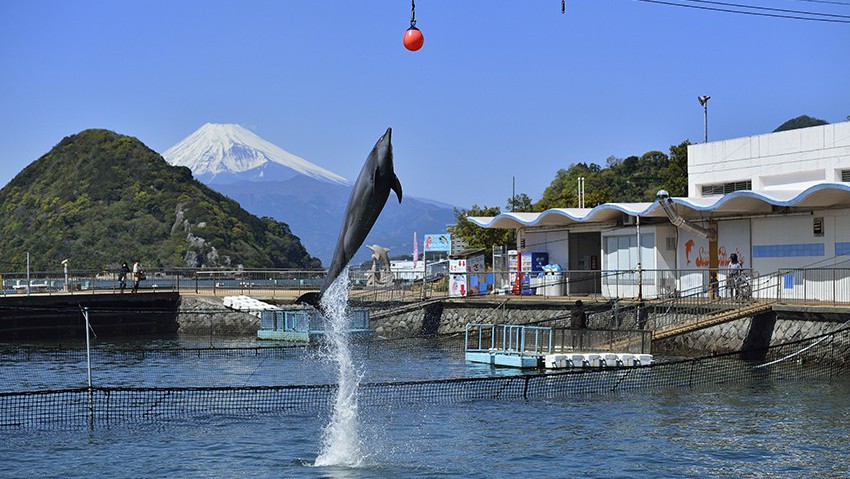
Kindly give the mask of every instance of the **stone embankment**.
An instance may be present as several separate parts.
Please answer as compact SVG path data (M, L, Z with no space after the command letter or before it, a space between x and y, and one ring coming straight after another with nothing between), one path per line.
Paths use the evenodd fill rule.
M546 326L569 327L571 302L518 301L481 299L467 300L440 299L424 303L359 303L352 306L370 308L370 328L376 336L384 338L397 338L433 335L463 334L467 323L522 324L540 324ZM815 336L833 331L850 318L850 308L811 308L788 306L776 306L773 310L750 318L745 318L668 339L654 341L652 346L654 354L689 355L718 354L762 347ZM231 310L223 306L222 298L182 296L177 316L178 333L190 335L234 336L255 336L261 322L256 315ZM637 329L634 309L624 307L619 314L612 314L611 303L585 301L589 327L593 329ZM649 324L653 323L651 314Z
M542 324L546 326L569 326L571 302L537 302L500 300L457 300L443 299L427 304L423 307L405 306L399 303L392 305L382 304L380 310L364 302L363 306L371 308L370 327L377 335L388 338L407 337L422 335L463 333L467 323L520 324ZM608 328L611 323L610 307L607 303L591 301L585 304L590 328ZM625 328L628 320L620 326Z
M207 335L224 337L231 336L251 336L255 337L260 326L260 320L258 316L245 312L235 311L225 307L222 298L214 297L182 296L180 302L177 316L178 334L195 335Z
M846 308L820 308L785 306L776 306L772 311L752 317L744 318L668 339L653 342L653 351L674 355L719 354L752 349L814 337L834 331L850 319L850 311Z
M418 307L381 304L381 310L372 307L371 328L379 337L394 338L436 334L463 334L467 323L524 324L541 324L546 326L569 327L571 303L522 302L477 300L442 300ZM850 308L812 308L788 306L777 306L771 311L752 317L744 318L665 340L653 341L653 353L685 356L724 353L764 347L829 333L850 319ZM626 308L619 314L612 314L611 303L587 301L588 324L591 329L638 329L634 309ZM648 323L653 323L651 314Z

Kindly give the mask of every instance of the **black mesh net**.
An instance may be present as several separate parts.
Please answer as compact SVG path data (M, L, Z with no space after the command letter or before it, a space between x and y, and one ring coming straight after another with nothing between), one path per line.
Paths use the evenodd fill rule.
M19 347L0 351L0 370L5 380L0 393L0 428L70 428L113 425L133 421L161 421L192 417L278 415L327 412L337 389L331 378L302 371L310 359L321 358L321 350L304 347L243 347L221 348L95 349L91 354L96 386L86 387L86 350L57 348ZM850 328L843 328L832 333L762 349L713 356L666 361L639 367L582 368L530 373L483 369L471 374L464 368L462 342L443 343L416 348L416 355L448 357L447 363L436 363L431 370L421 371L421 377L392 378L388 368L381 377L369 378L358 387L358 402L363 408L488 400L518 401L565 398L574 395L602 394L669 388L708 388L731 382L740 383L767 378L783 380L806 378L826 378L845 373L850 344ZM407 343L376 342L361 345L360 353L365 357L408 352ZM472 376L446 379L429 379L451 371L450 364L459 364L460 375ZM311 377L316 384L273 385ZM233 358L250 358L254 360L233 362ZM168 386L142 386L138 384L164 384ZM204 383L229 385L197 386ZM109 373L120 368L120 374Z

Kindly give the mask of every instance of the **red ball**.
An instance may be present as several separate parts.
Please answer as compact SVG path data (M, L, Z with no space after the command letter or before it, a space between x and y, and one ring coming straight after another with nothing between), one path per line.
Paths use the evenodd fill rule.
M422 33L419 29L412 25L405 33L403 37L403 43L406 48L411 51L417 51L423 46L424 42L424 37Z

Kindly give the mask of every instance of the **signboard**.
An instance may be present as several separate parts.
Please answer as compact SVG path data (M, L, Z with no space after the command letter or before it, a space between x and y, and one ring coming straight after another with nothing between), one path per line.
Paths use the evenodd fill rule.
M453 259L449 261L449 273L467 273L467 260L463 259Z
M450 274L449 291L449 297L463 297L467 296L466 278L466 274Z
M428 234L424 236L424 252L442 252L451 253L451 234Z
M485 271L484 255L483 254L477 255L467 258L467 271L470 273L484 273Z

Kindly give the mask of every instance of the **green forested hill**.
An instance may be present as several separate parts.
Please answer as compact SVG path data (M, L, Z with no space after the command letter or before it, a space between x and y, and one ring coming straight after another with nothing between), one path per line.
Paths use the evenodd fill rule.
M28 250L31 256L31 268L35 270L57 270L62 260L68 258L75 269L95 269L116 267L122 261L140 259L145 267L206 267L229 266L291 268L311 268L320 266L319 261L310 256L286 224L249 214L233 201L194 180L188 168L170 166L154 151L135 138L104 130L87 130L65 138L48 153L28 166L0 191L0 265L7 271L23 267Z
M827 122L817 118L810 117L807 115L801 115L801 116L788 120L774 130L774 132L778 132L824 125L830 124Z

